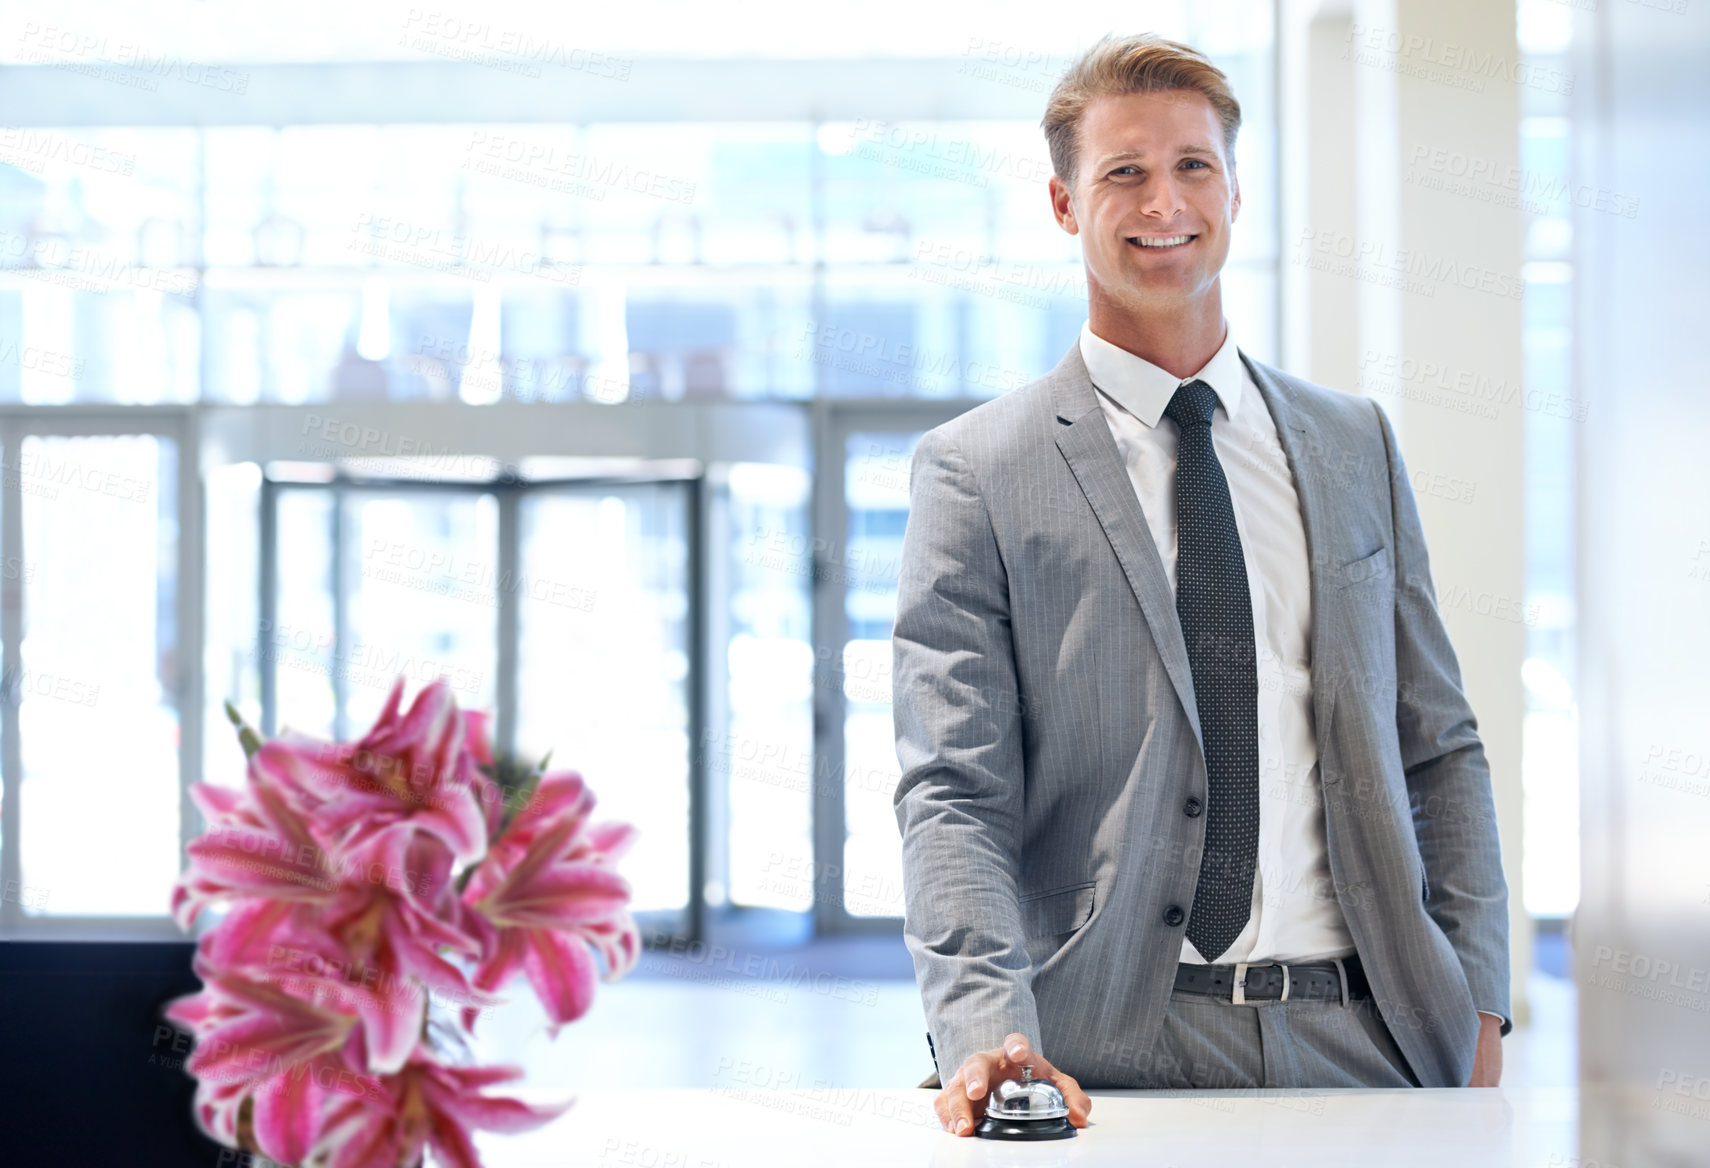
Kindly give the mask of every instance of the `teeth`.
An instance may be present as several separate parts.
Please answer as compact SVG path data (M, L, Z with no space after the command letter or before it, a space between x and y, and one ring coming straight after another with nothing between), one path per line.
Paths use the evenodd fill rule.
M1170 237L1139 237L1136 241L1141 247L1164 247L1175 246L1186 242L1193 237L1189 234Z

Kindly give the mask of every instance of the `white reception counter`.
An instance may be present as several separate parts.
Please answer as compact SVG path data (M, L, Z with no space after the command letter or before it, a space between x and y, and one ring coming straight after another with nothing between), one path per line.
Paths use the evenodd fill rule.
M1464 1168L1575 1168L1576 1091L1571 1087L1393 1090L1249 1090L1185 1092L1094 1091L1090 1125L1070 1139L1030 1144L950 1136L939 1128L927 1089L791 1089L703 1088L517 1092L538 1099L576 1097L570 1110L542 1130L513 1136L477 1136L487 1168L630 1166L637 1168L767 1168L775 1166L859 1165L886 1168L973 1166L1120 1165L1127 1168L1321 1168L1325 1166Z

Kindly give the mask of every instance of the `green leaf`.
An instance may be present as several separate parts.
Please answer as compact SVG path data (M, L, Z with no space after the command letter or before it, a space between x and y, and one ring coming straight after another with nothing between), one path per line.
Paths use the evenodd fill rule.
M509 825L516 816L528 806L544 773L552 753L550 748L514 792L512 798L508 800L501 830Z
M238 737L248 759L252 758L260 748L263 741L257 732L245 723L241 714L228 699L223 703L228 718L238 729Z

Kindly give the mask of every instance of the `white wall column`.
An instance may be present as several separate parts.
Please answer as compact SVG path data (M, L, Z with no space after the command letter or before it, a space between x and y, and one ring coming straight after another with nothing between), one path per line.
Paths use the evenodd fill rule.
M1501 401L1505 387L1522 386L1521 218L1517 209L1470 197L1435 181L1434 160L1457 156L1517 167L1520 96L1511 68L1518 59L1515 5L1501 0L1283 0L1280 33L1284 67L1282 168L1285 200L1284 351L1292 368L1324 384L1377 399L1398 431L1428 541L1432 578L1489 761L1510 895L1512 1002L1517 1025L1528 1017L1524 983L1532 964L1533 936L1522 888L1522 664L1526 649L1523 394Z

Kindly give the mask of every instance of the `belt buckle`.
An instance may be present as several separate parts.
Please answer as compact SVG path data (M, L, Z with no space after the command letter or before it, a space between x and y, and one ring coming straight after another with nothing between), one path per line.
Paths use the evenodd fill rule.
M1235 1005L1248 1005L1245 995L1245 977L1250 963L1244 962L1236 962L1231 1002ZM1278 1001L1288 1001L1290 986L1290 975L1287 963L1260 963L1264 964L1278 964L1283 972L1283 989Z

